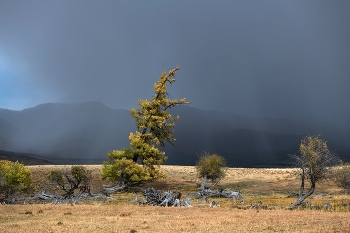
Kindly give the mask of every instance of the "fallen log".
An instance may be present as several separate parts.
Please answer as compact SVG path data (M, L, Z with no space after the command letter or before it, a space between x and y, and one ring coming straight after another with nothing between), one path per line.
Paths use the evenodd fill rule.
M108 196L113 193L115 192L119 192L124 190L128 187L125 185L115 185L117 186L109 187L103 187L101 190L101 192L107 196Z
M63 203L65 200L66 204L76 204L80 203L81 200L99 199L103 199L106 200L106 198L112 198L101 193L97 194L89 193L79 193L75 195L68 197L65 195L62 196L58 195L54 195L46 193L45 189L44 191L43 189L41 193L36 195L32 198L30 199L38 199L42 200L51 201L51 204L56 205L64 204Z

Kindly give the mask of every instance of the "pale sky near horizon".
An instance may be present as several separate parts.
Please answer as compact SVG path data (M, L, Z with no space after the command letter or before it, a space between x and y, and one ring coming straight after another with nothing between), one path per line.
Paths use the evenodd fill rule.
M350 110L348 101L350 97L350 1L281 1L277 0L255 1L132 1L96 1L84 0L68 1L36 0L30 1L18 0L10 1L0 0L0 108L18 110L49 102L75 103L89 101L100 101L110 107L127 109L136 108L139 99L151 98L154 84L163 70L168 70L179 65L181 69L176 76L177 80L168 91L174 98L187 97L193 107L225 111L243 115L320 120L349 126Z

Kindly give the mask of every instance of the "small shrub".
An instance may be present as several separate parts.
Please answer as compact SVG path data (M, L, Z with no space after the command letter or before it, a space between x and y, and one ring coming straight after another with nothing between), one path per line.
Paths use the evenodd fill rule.
M12 162L7 160L0 160L0 190L1 192L1 189L5 196L5 198L8 198L18 192L26 192L31 190L31 182L32 182L30 170L22 164L17 161L16 162Z
M196 165L196 169L197 171L198 177L204 178L205 177L210 180L214 183L217 182L222 179L225 175L226 170L225 169L226 163L225 158L215 153L213 154L205 153L203 154L202 154L199 160Z

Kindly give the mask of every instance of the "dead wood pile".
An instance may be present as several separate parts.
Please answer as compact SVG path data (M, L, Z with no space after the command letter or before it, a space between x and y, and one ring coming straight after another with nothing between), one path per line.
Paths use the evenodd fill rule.
M185 201L181 201L181 193L177 191L174 192L169 189L168 191L164 192L160 190L156 190L152 187L145 189L141 189L141 193L142 193L144 197L142 201L136 196L135 200L131 201L131 203L137 203L146 205L157 206L174 206L191 207L191 199L188 197L186 197Z
M220 188L218 189L213 191L209 189L211 188L205 187L199 192L195 194L195 198L202 199L202 201L208 201L206 200L210 197L211 198L215 197L216 198L232 198L234 202L235 205L238 198L239 199L242 205L243 202L241 193L238 191L227 191Z

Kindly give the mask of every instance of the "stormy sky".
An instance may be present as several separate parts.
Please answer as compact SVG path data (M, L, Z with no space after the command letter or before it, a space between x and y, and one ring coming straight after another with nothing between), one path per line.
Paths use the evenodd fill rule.
M181 68L176 77L176 82L168 91L173 98L187 97L193 107L231 112L242 115L319 120L349 127L350 111L349 101L350 97L350 1L282 1L278 0L254 1L151 1L91 1L87 0L79 1L23 1L0 1L0 107L18 110L49 102L75 103L89 101L100 101L110 107L127 109L136 108L139 99L151 98L154 84L163 70L168 70L177 66Z

